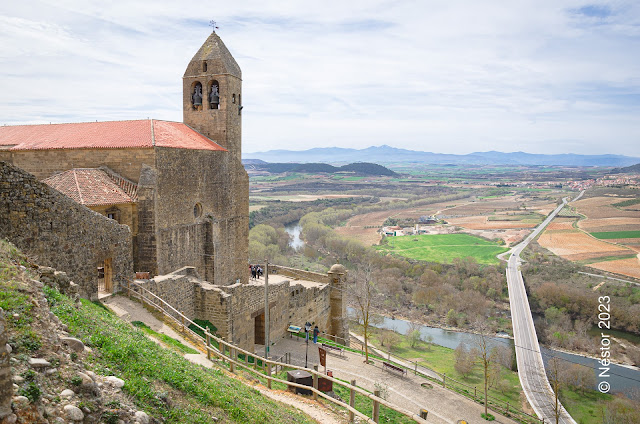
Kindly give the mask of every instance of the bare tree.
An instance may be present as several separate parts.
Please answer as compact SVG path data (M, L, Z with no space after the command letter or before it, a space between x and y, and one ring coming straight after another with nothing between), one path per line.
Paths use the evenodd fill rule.
M552 357L549 361L546 368L547 373L547 377L550 383L554 393L554 409L555 423L558 424L561 413L560 405L558 396L560 388L564 385L563 366L560 359L556 357Z
M372 318L371 308L376 291L375 284L373 280L371 266L365 264L354 273L354 277L350 293L355 301L358 317L363 327L365 358L365 362L369 363L368 341L370 336L371 330L370 326Z

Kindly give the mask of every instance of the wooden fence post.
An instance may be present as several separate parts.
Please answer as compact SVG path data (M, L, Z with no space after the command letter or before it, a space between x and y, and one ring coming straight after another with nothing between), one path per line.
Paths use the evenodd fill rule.
M417 368L418 366L417 361L415 361L415 374L417 377Z
M129 299L131 299L131 286L130 288L131 283L128 279L127 281L127 294Z
M474 398L477 397L477 389L474 385Z
M230 366L230 371L233 373L235 369L234 358L234 350L235 349L231 348L229 350L229 354L230 362L229 360Z
M271 363L269 362L266 363L267 373L267 386L270 390L272 385L271 382Z
M207 329L206 333L206 343L207 357L210 361L211 360L210 341L210 334Z
M318 370L318 366L316 363L313 367L313 368L315 372L313 375L313 388L317 390L318 388L318 373L317 375ZM314 390L313 395L313 399L317 401L318 397L317 391L316 393Z
M443 373L443 382L442 384L443 388L446 388L446 373Z
M350 400L349 405L353 408L355 405L355 391L352 387L350 390ZM354 423L355 415L351 410L349 413L349 421ZM356 386L356 380L351 380L351 384L352 386Z
M186 330L185 329L185 318L183 312L181 311L182 330L183 334Z
M380 404L377 400L373 400L373 407L372 418L374 422L378 423L379 421L379 408ZM380 397L380 390L374 390L374 394L376 397Z
M506 406L505 414L508 414L509 412L509 401L508 403L507 401Z

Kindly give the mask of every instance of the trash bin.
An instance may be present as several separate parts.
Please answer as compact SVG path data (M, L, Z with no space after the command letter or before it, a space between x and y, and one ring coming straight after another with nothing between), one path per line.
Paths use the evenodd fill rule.
M323 378L319 378L318 383L318 390L319 390L326 393L327 392L331 392L333 388L333 381ZM333 377L333 375L332 371L327 371L327 376L332 377Z
M300 370L293 370L287 372L287 381L311 387L313 386L313 380L312 375L308 372ZM289 386L289 390L291 390L298 394L312 395L312 391L292 386Z

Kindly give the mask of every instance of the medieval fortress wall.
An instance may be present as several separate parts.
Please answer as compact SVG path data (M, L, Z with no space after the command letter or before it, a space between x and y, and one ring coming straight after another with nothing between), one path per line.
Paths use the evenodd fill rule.
M107 259L112 259L113 281L116 288L130 278L133 264L130 227L118 223L73 201L45 184L40 182L32 175L4 162L0 163L0 237L7 239L43 265L65 270L71 279L80 286L80 294L85 297L95 299L98 290L96 269Z
M137 280L138 284L165 300L173 307L191 319L208 320L217 328L217 335L245 349L252 350L255 344L264 344L264 321L265 293L264 280L244 284L240 283L231 285L213 285L201 279L193 267L186 267L172 273L147 280ZM333 287L326 274L308 273L307 277L313 277L320 281L313 281L306 279L302 283L291 279L276 278L274 274L269 285L269 317L271 341L284 337L290 324L301 326L308 321L319 326L324 332L331 333L332 327L331 298L330 294ZM288 268L291 273L301 271ZM280 272L284 271L282 267L275 267Z

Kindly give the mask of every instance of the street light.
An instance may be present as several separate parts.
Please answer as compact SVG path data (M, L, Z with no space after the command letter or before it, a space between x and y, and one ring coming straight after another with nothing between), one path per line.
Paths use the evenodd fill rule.
M306 342L305 361L305 368L307 368L308 352L309 330L310 332L311 326L311 324L307 321L305 324Z

